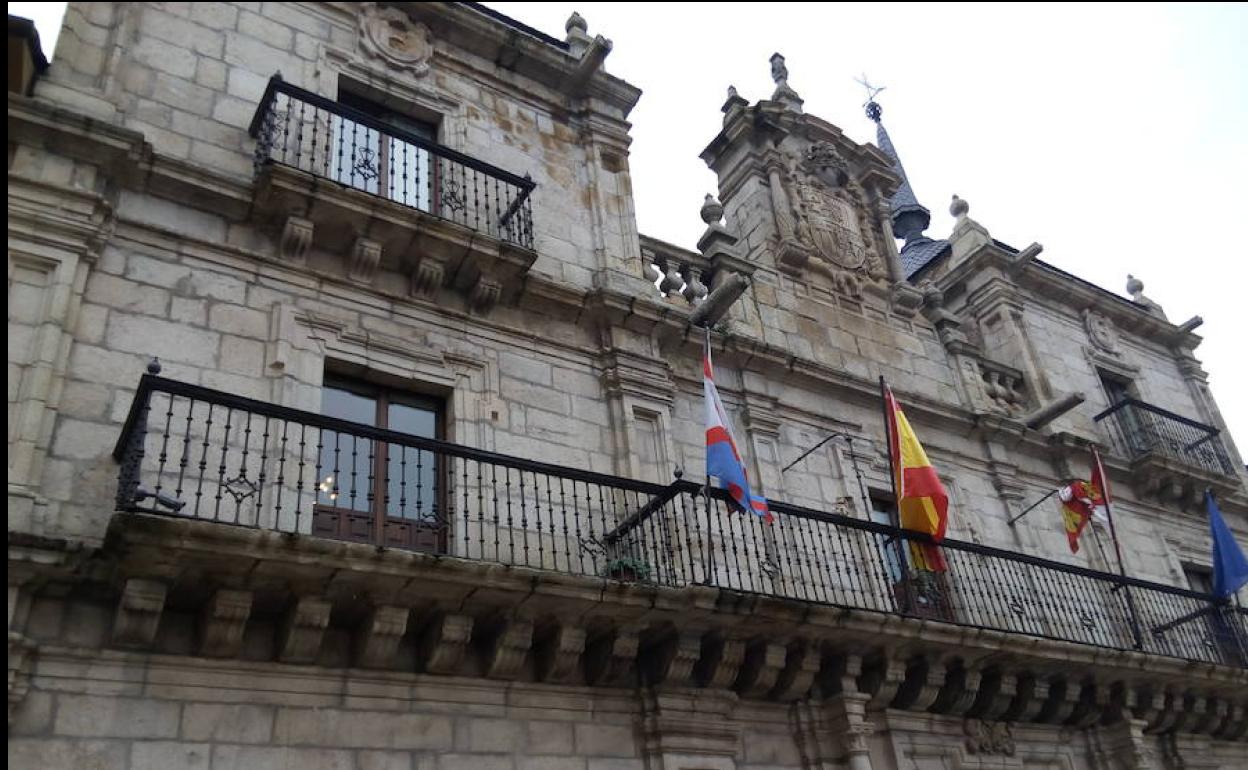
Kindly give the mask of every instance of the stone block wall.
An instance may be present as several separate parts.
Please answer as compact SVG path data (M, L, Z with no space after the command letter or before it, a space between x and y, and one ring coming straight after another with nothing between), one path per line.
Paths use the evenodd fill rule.
M335 100L344 87L371 94L389 91L397 109L440 117L439 143L520 176L531 175L537 186L533 201L538 273L583 289L592 285L592 271L637 260L639 253L628 178L626 110L600 101L590 113L601 116L594 128L571 116L573 100L554 88L500 66L489 51L462 48L442 38L436 14L422 14L433 27L427 74L397 76L394 62L366 53L360 16L369 11L328 3L252 3L69 3L53 65L36 95L74 106L117 125L142 132L154 152L242 182L250 182L256 142L247 133L270 77L278 71L287 82ZM551 49L550 55L574 66L572 55Z

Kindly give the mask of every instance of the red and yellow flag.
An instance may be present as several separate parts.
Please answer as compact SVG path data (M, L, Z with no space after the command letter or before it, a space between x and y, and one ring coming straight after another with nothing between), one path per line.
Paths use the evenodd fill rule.
M1061 501L1061 511L1070 549L1074 554L1079 552L1079 539L1089 522L1104 505L1104 498L1099 488L1090 481L1077 480L1059 489L1058 495Z
M944 538L947 522L948 494L890 389L886 385L884 391L888 433L900 523L903 528L928 533L937 543ZM911 542L910 546L913 563L916 568L932 571L947 571L948 565L940 549L930 544Z

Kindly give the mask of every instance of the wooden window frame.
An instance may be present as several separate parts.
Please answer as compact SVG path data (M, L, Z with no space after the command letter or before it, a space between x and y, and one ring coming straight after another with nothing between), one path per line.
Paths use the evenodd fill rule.
M425 518L407 518L391 516L388 509L388 472L391 443L369 441L370 448L375 446L366 493L373 496L367 511L324 504L318 492L313 509L313 534L345 541L436 553L446 553L449 540L450 521L445 519L429 524ZM446 403L440 398L400 390L349 377L327 375L323 386L371 399L374 403L374 427L388 429L390 405L398 404L431 411L435 414L435 439L445 435ZM431 452L436 488L431 505L439 517L444 517L448 499L446 477L447 468L442 457ZM363 533L358 528L362 522L365 526Z

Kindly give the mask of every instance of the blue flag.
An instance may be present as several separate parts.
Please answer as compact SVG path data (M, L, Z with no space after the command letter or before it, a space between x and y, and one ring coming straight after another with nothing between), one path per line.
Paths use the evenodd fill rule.
M1226 598L1238 591L1248 580L1248 559L1235 540L1219 509L1211 492L1206 491L1206 500L1212 536L1213 593L1219 598Z

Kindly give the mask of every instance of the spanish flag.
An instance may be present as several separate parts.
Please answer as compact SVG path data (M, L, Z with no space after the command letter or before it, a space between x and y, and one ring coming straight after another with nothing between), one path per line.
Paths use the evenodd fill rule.
M948 494L890 389L883 384L889 445L900 523L903 528L928 533L937 543L944 538L947 522ZM940 549L932 544L910 542L912 562L916 568L931 571L947 571L948 565Z

